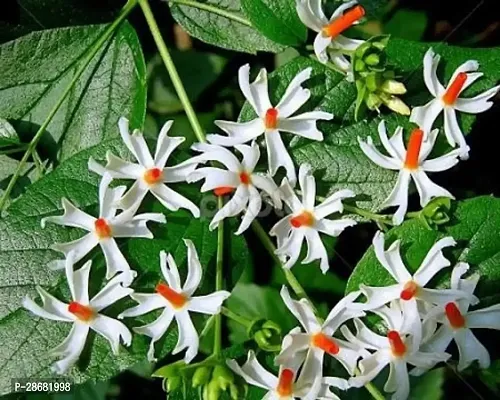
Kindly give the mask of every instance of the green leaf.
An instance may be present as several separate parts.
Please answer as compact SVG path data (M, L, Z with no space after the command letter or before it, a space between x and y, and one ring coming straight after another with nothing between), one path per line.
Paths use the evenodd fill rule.
M277 43L288 46L296 46L301 44L307 40L307 27L300 21L296 9L296 0L241 0L241 5L244 12L254 27L260 31L263 35Z
M146 94L145 89L146 80L145 63L136 33L126 22L116 33L113 39L103 47L86 69L79 81L48 126L39 146L49 153L59 150L57 160L62 161L84 149L110 138L118 136L117 122L120 116L128 117L134 125L140 125L144 119ZM68 85L87 51L105 30L106 25L98 25L39 31L0 46L0 57L2 61L0 72L0 116L11 120L23 141L29 141L47 116Z
M494 360L489 368L485 369L479 369L479 377L482 382L494 393L498 396L500 392L500 360Z
M211 0L197 1L171 0L169 3L172 15L177 22L191 35L207 43L231 50L239 51L254 54L258 51L278 52L284 49L282 46L262 36L242 14L240 0Z
M393 35L400 38L410 40L420 40L423 36L425 32L427 24L427 17L425 12L421 11L416 11L404 9L399 9L384 26L384 33Z
M111 139L78 154L60 165L57 169L29 187L26 193L10 206L8 217L0 221L0 341L3 347L0 357L0 394L10 391L11 377L52 377L49 367L55 360L48 356L48 352L65 338L69 330L69 325L36 318L21 307L21 299L27 295L38 299L34 286L40 285L62 300L67 300L69 295L63 273L50 271L46 266L49 261L60 258L61 254L48 249L53 243L73 240L81 236L77 229L51 225L44 229L39 226L41 218L48 215L59 215L63 212L59 198L64 196L76 205L90 213L97 212L99 177L86 169L89 156L102 160L109 149L122 158L126 156L121 140ZM194 219L185 211L167 214L168 224L150 224L156 239L133 239L120 241L119 245L132 268L138 272L138 276L132 287L140 292L150 292L161 278L159 266L159 251L164 250L171 253L178 263L181 275L186 276L186 250L182 238L192 239L206 271L198 294L203 294L213 290L217 244L217 234L208 230L209 219ZM118 356L112 356L108 342L96 334L94 339L90 340L76 368L71 369L69 377L79 384L87 380L105 380L140 361L145 360L149 340L145 336L135 335L130 348L122 348ZM224 274L227 289L232 288L250 259L246 243L242 237L233 235L235 225L228 224L226 240L228 271ZM102 286L105 267L101 252L97 249L89 257L94 260L91 275L91 296ZM172 328L156 347L157 354L164 355L172 350L176 342L176 329ZM123 300L106 311L108 315L115 316L122 310L134 303L129 300ZM186 184L180 184L173 187L185 193L196 194L191 199L199 202L199 190ZM152 319L152 315L137 320L126 318L125 322L129 327L140 325ZM164 208L155 202L152 211L165 212ZM203 323L206 317L196 318L195 323Z
M430 371L417 378L412 377L411 386L411 392L408 400L419 400L423 399L430 400L439 400L443 398L443 386L445 378L445 368L439 368Z
M488 303L498 297L498 286L500 282L500 242L492 239L500 237L500 199L492 197L485 196L458 202L450 224L443 226L440 232L427 229L421 220L410 220L397 227L390 230L386 235L386 247L397 239L401 239L401 250L403 259L410 272L415 272L434 243L444 236L452 236L458 244L453 248L445 252L452 263L452 267L459 261L470 263L470 274L479 274L480 280L475 293L480 299ZM360 284L372 286L384 286L394 283L389 274L380 264L376 258L372 247L369 248L354 270L348 282L346 293L359 289ZM435 278L433 287L449 286L449 279L451 272L451 268L447 268Z

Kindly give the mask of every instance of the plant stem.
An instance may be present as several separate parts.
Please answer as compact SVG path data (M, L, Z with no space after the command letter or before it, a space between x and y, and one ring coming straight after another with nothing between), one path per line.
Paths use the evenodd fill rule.
M196 114L188 97L168 49L162 37L158 26L148 2L148 0L138 0L148 25L163 61L168 72L177 94L182 104L190 123L197 138L201 142L206 142L205 135L197 118Z
M361 208L347 204L344 204L344 210L358 215L377 222L381 222L388 225L393 225L391 216L387 215L377 214Z
M217 236L216 270L215 289L217 291L223 290L223 264L224 242L224 220L221 220L218 225ZM220 313L215 316L215 325L214 342L213 353L215 357L221 356L222 346L222 318ZM224 202L223 196L218 196L218 207L219 211L223 206Z
M279 258L275 253L276 249L270 238L261 225L258 221L254 220L252 223L252 228L260 240L275 262L277 264L280 266L283 272L288 283L292 289L299 298L304 298L308 300L315 311L316 310L313 304L310 300L305 291L301 285L293 274L290 269L284 268L283 264Z
M250 320L236 313L225 307L222 307L221 312L222 314L238 323L243 326L248 330L252 325L253 321Z
M169 3L183 5L193 7L219 15L235 21L247 26L251 27L252 25L250 21L237 15L217 7L208 4L190 0L169 0Z
M364 387L366 388L366 389L372 396L375 400L385 400L385 397L372 382L367 382Z
M87 53L77 71L59 99L28 145L28 147L14 173L5 191L3 196L0 200L0 211L3 210L5 204L27 161L36 148L39 141L48 126L64 102L71 92L83 73L94 57L102 47L114 33L117 28L129 14L137 4L137 0L128 0L117 18L108 26L104 32L94 43Z

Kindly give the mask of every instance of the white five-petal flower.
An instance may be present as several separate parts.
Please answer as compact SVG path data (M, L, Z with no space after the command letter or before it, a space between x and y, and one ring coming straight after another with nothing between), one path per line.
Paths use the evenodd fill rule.
M430 311L424 319L424 326L428 323L433 325L434 320L442 324L434 334L421 346L425 351L442 352L447 349L452 340L456 342L459 352L459 359L458 370L461 371L469 366L473 361L477 360L481 368L488 368L491 362L489 352L473 333L471 329L493 329L500 330L500 304L472 311L468 311L471 304L470 299L465 298L449 302L444 305L440 305ZM478 275L465 279L460 278L469 270L469 265L465 263L459 263L453 270L451 278L451 289L460 290L472 295L479 280ZM428 369L415 369L412 374L419 375Z
M446 353L426 353L419 350L420 341L414 339L415 332L407 322L398 302L393 302L390 308L385 306L372 311L382 317L388 328L386 337L376 334L365 326L361 320L353 319L357 332L355 337L345 325L341 327L341 331L348 340L355 345L374 351L374 353L362 359L359 363L360 375L349 379L349 384L354 387L360 387L373 380L389 363L391 371L384 387L385 392L394 392L391 400L407 400L410 390L410 384L407 364L426 368L440 362L447 361L450 355Z
M460 98L461 93L484 74L477 72L479 65L478 61L470 60L464 63L455 70L448 85L445 89L437 77L437 68L441 57L435 54L431 47L426 53L423 60L424 68L424 81L429 91L434 98L430 102L423 106L413 108L410 120L419 125L425 134L429 133L439 113L444 112L444 131L449 144L454 147L458 144L462 159L468 158L469 149L457 120L456 111L475 114L488 110L494 104L489 100L499 92L500 86L496 86L472 98Z
M190 240L184 239L187 249L187 262L188 270L186 282L182 286L177 265L172 256L164 252L160 252L160 268L167 283L161 282L155 288L156 293L135 293L131 296L139 305L124 311L117 318L132 317L145 314L158 309L163 309L161 315L152 323L132 329L136 332L153 338L148 351L148 359L154 362L154 344L163 337L175 317L177 322L178 332L178 343L171 354L176 354L183 350L187 349L184 359L187 364L198 354L199 338L190 316L189 311L211 315L219 314L222 302L231 294L226 291L219 291L203 296L192 296L199 286L202 276L202 269L195 246Z
M23 307L39 317L52 320L73 323L70 333L62 343L50 351L50 356L58 356L62 358L52 366L53 371L63 375L78 359L84 347L90 328L109 341L113 354L118 354L120 342L129 347L133 336L126 326L121 322L99 313L104 309L132 293L132 289L123 287L119 276L112 279L90 300L88 292L91 261L86 262L83 267L76 271L73 270L74 257L72 252L66 257L65 268L67 281L73 300L68 304L61 302L39 286L36 287L44 305L40 306L27 296L23 300Z
M276 363L280 365L289 365L296 359L302 364L301 377L311 382L318 377L323 376L323 365L325 353L337 359L349 373L353 375L358 359L363 353L363 348L357 347L343 340L332 337L343 323L353 318L365 316L364 312L347 308L347 305L351 303L359 296L360 292L352 292L336 304L323 323L318 320L306 298L299 301L291 299L287 288L283 286L281 290L281 296L286 306L306 331L302 332L300 327L295 328L287 334L283 340L281 352L276 359Z
M107 270L105 279L109 279L119 272L124 284L128 286L137 274L132 270L116 243L115 238L147 238L152 239L153 235L146 225L147 221L166 223L165 215L157 213L147 213L136 215L137 207L130 208L117 215L117 205L126 189L125 185L110 189L109 185L112 179L109 175L105 174L102 178L99 188L99 199L100 209L98 219L78 209L69 200L62 198L62 204L64 211L64 215L46 217L41 220L42 229L49 222L65 226L80 228L90 233L76 240L66 243L57 243L52 246L53 249L64 253L66 257L72 251L75 264L92 250L95 246L99 244L104 254ZM55 260L48 264L51 269L63 269L65 264L65 260Z
M253 83L249 81L250 66L246 64L239 69L239 84L243 94L253 108L257 115L256 119L246 122L215 121L215 124L228 134L228 136L214 135L208 135L207 139L212 143L224 146L233 146L251 141L264 134L267 146L269 172L274 176L279 168L284 166L289 180L294 186L296 178L294 165L281 137L280 132L287 132L314 140L323 141L323 135L317 128L316 124L318 120L329 120L333 118L332 114L321 111L311 111L291 117L303 105L307 102L311 95L309 90L302 87L302 83L310 78L312 69L307 68L294 77L278 104L274 108L269 100L267 71L263 68Z
M329 390L329 386L333 386L346 391L349 387L345 379L331 377L323 378L315 376L313 381L306 380L301 372L298 378L296 376L299 365L296 361L286 366L281 366L278 378L266 370L257 360L253 351L249 351L247 360L244 365L240 367L235 360L228 360L227 365L236 373L245 379L246 382L254 386L268 390L268 393L262 398L266 400L287 400L302 399L306 400L327 399L339 400L338 396Z
M365 11L363 7L357 4L357 1L350 1L343 4L338 7L329 20L326 17L322 9L322 0L296 0L296 7L299 17L306 26L318 33L314 42L314 50L317 57L320 62L325 63L328 61L328 48L331 47L330 56L332 61L337 67L346 72L350 71L350 63L340 50L354 51L364 41L347 38L341 34L353 25L358 23L361 18L365 15Z
M446 237L439 240L433 245L419 267L413 275L406 268L400 255L400 240L394 241L386 251L384 247L385 243L384 233L378 231L373 238L373 247L378 261L398 283L383 287L375 287L360 285L360 289L367 299L366 303L352 303L350 307L366 310L372 310L380 307L394 300L398 302L404 312L405 317L414 337L419 343L422 338L422 325L417 300L429 304L442 304L462 298L467 297L474 301L475 297L457 289L432 289L424 287L438 272L450 265L450 261L444 257L442 250L447 247L454 246L457 242L451 237Z
M320 238L319 232L335 237L340 235L345 228L355 225L355 221L351 219L340 219L332 220L324 217L334 213L341 213L343 209L342 199L354 197L354 193L350 190L345 189L334 193L328 197L319 205L315 207L316 195L316 183L309 164L301 164L299 171L299 182L302 194L301 202L285 177L281 189L283 199L293 213L281 219L270 231L270 235L277 237L277 247L276 254L287 259L284 265L285 268L291 268L298 260L304 238L307 242L308 250L306 257L301 263L308 263L319 259L321 269L325 274L329 268L327 252Z
M358 137L358 141L362 150L370 160L383 168L400 171L394 188L382 206L384 207L397 206L398 208L393 217L394 224L398 225L402 223L408 207L409 185L412 178L414 182L420 197L420 203L423 208L435 197L445 197L454 198L452 194L429 179L426 172L438 172L448 170L458 163L458 158L461 150L453 150L442 156L430 160L426 160L433 148L439 130L431 131L427 140L423 140L425 135L421 129L415 129L412 133L406 150L403 141L403 129L399 126L392 137L388 138L384 120L378 126L379 136L382 144L389 155L389 157L379 152L375 146L371 137L367 137L366 141Z
M202 163L209 161L217 161L223 164L228 170L212 167L199 168L188 176L188 181L191 182L206 179L200 191L204 192L212 190L218 195L223 195L235 191L231 200L218 211L210 223L210 229L215 229L220 221L225 218L237 215L244 211L242 221L235 234L240 234L246 230L261 210L262 204L261 195L258 190L259 189L269 195L273 202L275 208L282 208L282 203L279 190L272 178L265 174L257 173L254 170L260 158L260 151L258 146L254 141L251 146L243 145L234 146L243 156L241 163L237 157L224 147L201 143L193 145L192 149L204 153L190 160Z
M110 152L107 153L107 165L103 167L91 158L89 162L89 169L101 175L107 173L115 179L134 179L134 183L120 201L120 206L125 209L134 206L138 207L149 191L168 209L174 212L184 207L196 217L200 217L200 212L197 206L191 201L170 188L165 184L184 182L189 174L196 168L196 164L186 162L170 167L164 167L172 153L186 139L182 137L169 137L168 133L174 121L167 121L162 128L158 137L155 155L152 157L142 133L136 130L130 135L129 130L129 121L122 117L119 121L119 131L124 143L138 162L138 164L128 162L117 157Z

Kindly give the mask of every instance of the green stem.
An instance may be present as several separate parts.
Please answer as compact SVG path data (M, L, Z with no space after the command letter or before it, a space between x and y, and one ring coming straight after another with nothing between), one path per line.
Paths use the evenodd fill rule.
M252 26L251 22L244 18L238 15L208 4L190 0L169 0L169 3L183 5L193 7L219 15L235 21L247 26L251 27Z
M252 325L253 321L246 318L236 313L225 307L222 307L221 312L222 314L238 323L243 326L248 330Z
M162 37L157 23L147 0L138 0L148 25L163 61L168 72L177 94L182 104L190 123L197 138L201 142L206 142L205 135L190 101L178 73L168 49Z
M358 215L374 221L393 226L391 215L387 215L377 214L361 208L347 204L344 204L344 210Z
M64 102L71 92L83 73L94 57L102 47L114 33L117 28L133 9L137 3L137 0L128 0L117 18L106 29L102 35L95 42L86 54L81 64L72 79L55 105L30 142L26 151L15 171L5 191L3 196L0 200L0 211L3 210L5 204L27 161L35 150L38 143L46 129Z
M222 220L218 223L217 240L216 267L215 290L219 291L223 289L223 264L224 242L224 221ZM215 326L214 343L213 354L217 357L221 355L222 349L222 317L220 313L215 316ZM223 196L218 196L218 207L219 211L223 206L224 202Z
M372 382L369 382L365 384L365 386L366 390L370 393L375 400L385 400L385 397Z
M313 304L310 300L305 291L301 285L293 274L290 269L284 268L283 264L279 258L275 253L276 249L270 238L261 225L258 221L254 220L252 223L252 228L262 243L273 259L281 268L289 285L295 293L299 298L303 298L308 299L315 312L316 310Z

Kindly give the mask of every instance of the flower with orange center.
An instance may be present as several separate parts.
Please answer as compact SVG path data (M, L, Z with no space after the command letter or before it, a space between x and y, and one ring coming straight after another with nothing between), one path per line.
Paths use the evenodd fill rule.
M265 118L265 124L266 130L274 130L277 128L278 124L278 110L275 108L270 108L266 111Z
M426 172L436 172L448 170L459 162L460 150L454 150L442 156L432 159L427 159L434 146L439 130L434 130L428 135L428 139L424 141L425 133L423 129L413 129L406 150L403 141L403 129L399 126L392 137L388 138L385 122L381 121L378 127L379 138L388 155L383 153L375 146L371 137L364 139L358 137L358 141L362 150L369 159L382 168L399 171L397 180L393 189L382 205L382 207L398 207L393 217L393 224L398 225L403 222L408 206L409 186L413 179L420 198L420 206L425 207L434 197L443 197L454 198L452 194L445 189L437 185L429 179Z
M403 289L400 294L400 298L403 300L407 301L413 299L418 293L419 287L417 283L413 281L409 281L404 285Z
M462 98L463 91L484 75L475 71L479 70L479 62L472 60L466 61L455 70L446 89L440 82L437 76L437 71L440 58L431 48L426 53L423 60L424 68L424 80L428 90L434 98L425 105L413 108L410 120L420 126L427 137L440 113L444 113L444 132L448 142L453 147L457 146L461 159L468 159L469 149L457 118L457 111L470 114L477 114L488 110L494 103L490 100L500 91L500 86L496 86L471 98Z
M144 174L143 178L145 182L149 185L155 185L163 181L163 172L161 169L157 168L152 168L145 171Z
M393 330L392 330L387 333L387 337L389 341L391 350L393 355L396 357L402 357L406 354L407 350L407 348L400 335L397 331Z
M320 62L324 63L328 62L329 57L336 67L348 74L348 79L352 79L349 73L351 69L349 60L343 55L347 52L354 52L363 41L352 39L342 35L347 29L360 22L365 15L365 11L363 7L358 5L357 1L349 1L342 4L335 10L332 16L328 19L321 8L321 3L316 0L296 0L296 9L300 19L307 27L318 33L314 41L314 50L317 57Z
M290 224L295 228L306 227L310 227L314 225L315 220L314 216L311 212L307 211L303 211L303 212L296 216L291 218L290 220Z
M218 168L214 166L199 168L189 175L188 181L193 182L204 179L205 181L201 188L202 192L213 191L216 196L232 195L231 199L216 213L210 224L210 229L215 229L220 221L230 216L242 214L242 222L235 233L240 234L246 230L258 215L262 207L261 192L267 193L276 208L281 208L282 204L279 190L274 181L267 174L253 172L260 158L260 149L254 141L251 146L237 144L236 148L243 156L241 161L229 150L221 146L204 143L198 143L192 146L192 149L201 153L193 158L196 163L203 164L211 161L215 161L223 165L226 169Z
M67 338L60 344L49 352L49 356L56 356L60 359L52 365L51 370L59 374L65 374L78 360L83 349L84 349L89 331L92 330L106 339L109 343L113 354L118 355L120 343L129 346L133 337L128 329L122 322L102 314L103 310L116 302L132 293L132 289L123 287L120 276L111 279L90 301L88 292L91 261L86 262L79 270L74 270L75 254L71 251L65 261L65 274L72 300L67 304L54 297L38 285L36 288L42 300L42 307L26 296L22 303L25 308L38 317L69 323L73 325Z
M457 306L454 302L450 302L445 305L445 313L451 327L455 329L460 329L465 327L465 319Z
M284 368L280 372L278 380L278 384L276 388L276 392L282 397L290 397L293 393L293 387L295 374L293 370Z
M329 337L322 333L319 333L312 335L311 344L315 347L319 348L325 352L331 355L335 355L339 353L340 349L339 345L335 341L333 338Z
M112 230L107 221L103 218L98 218L94 223L96 235L100 238L98 239L104 239L112 237Z
M179 332L177 344L173 351L175 355L186 348L184 359L187 364L198 354L199 340L198 334L193 324L190 313L194 312L210 315L219 314L223 301L231 294L226 291L218 291L202 296L193 296L199 286L202 278L202 269L195 246L190 240L184 239L187 249L187 279L182 285L176 262L170 254L167 255L163 250L160 254L160 268L165 281L157 284L153 293L135 293L129 296L139 304L122 312L117 318L132 317L146 314L158 309L162 309L160 316L150 324L134 328L136 333L148 336L151 340L147 356L150 361L155 361L155 343L163 337L175 318Z

